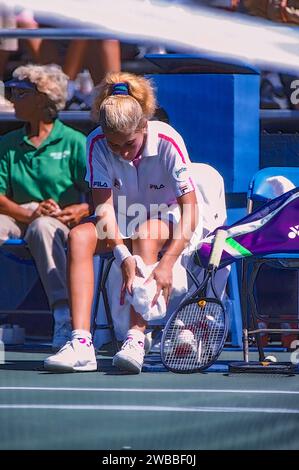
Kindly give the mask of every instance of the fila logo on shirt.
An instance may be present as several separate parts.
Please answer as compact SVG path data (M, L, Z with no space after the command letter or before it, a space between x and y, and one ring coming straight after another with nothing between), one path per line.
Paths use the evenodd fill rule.
M179 188L182 194L185 194L186 190L187 192L189 188L188 184L182 184L178 186L180 187Z
M299 237L299 225L295 225L294 227L290 227L290 232L288 233L288 237L291 239L293 239L297 237L298 235Z
M150 184L150 189L153 189L157 190L165 188L166 187L162 184L158 185L154 184Z
M108 186L106 182L94 181L93 183L93 187L103 188L107 188Z

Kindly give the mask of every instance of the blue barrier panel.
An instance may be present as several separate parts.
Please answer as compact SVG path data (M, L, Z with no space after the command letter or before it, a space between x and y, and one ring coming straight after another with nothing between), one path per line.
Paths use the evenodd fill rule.
M251 175L259 169L259 76L257 72L249 67L219 66L212 64L208 67L206 57L204 61L204 73L198 73L201 61L200 57L192 56L174 55L147 56L169 73L150 75L157 89L158 104L165 109L169 117L170 122L182 135L185 141L192 161L207 163L213 166L224 176L226 192L246 192ZM190 59L192 64L189 73L185 73L182 64L188 65ZM210 73L215 67L218 73ZM233 73L236 68L239 73ZM197 62L197 72L195 67Z

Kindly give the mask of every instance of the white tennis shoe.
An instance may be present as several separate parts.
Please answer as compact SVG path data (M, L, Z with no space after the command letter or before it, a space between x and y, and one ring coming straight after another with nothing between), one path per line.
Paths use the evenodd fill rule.
M68 341L56 354L49 357L44 361L44 368L49 371L66 372L80 372L97 371L97 365L94 347L90 340L83 338L77 338L70 341Z
M144 342L137 339L131 336L129 336L122 346L121 350L114 356L113 361L113 365L122 370L128 372L137 374L141 372L143 364L145 352L144 347Z

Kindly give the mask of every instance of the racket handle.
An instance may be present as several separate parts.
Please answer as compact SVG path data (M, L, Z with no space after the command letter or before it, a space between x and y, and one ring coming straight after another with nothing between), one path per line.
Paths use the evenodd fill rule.
M227 231L223 229L219 229L216 233L214 240L212 251L210 256L208 270L212 270L219 267L220 262L221 258L225 241L227 237Z

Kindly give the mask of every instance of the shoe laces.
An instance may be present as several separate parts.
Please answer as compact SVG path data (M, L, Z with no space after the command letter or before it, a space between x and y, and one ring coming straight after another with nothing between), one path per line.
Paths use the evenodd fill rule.
M69 348L70 345L71 347L72 343L71 341L67 341L59 350L57 353L58 354L64 351Z
M125 349L129 348L131 349L135 349L138 347L142 349L144 349L144 343L143 341L139 341L135 339L130 337L131 338L127 338L125 342L123 344L121 349Z

